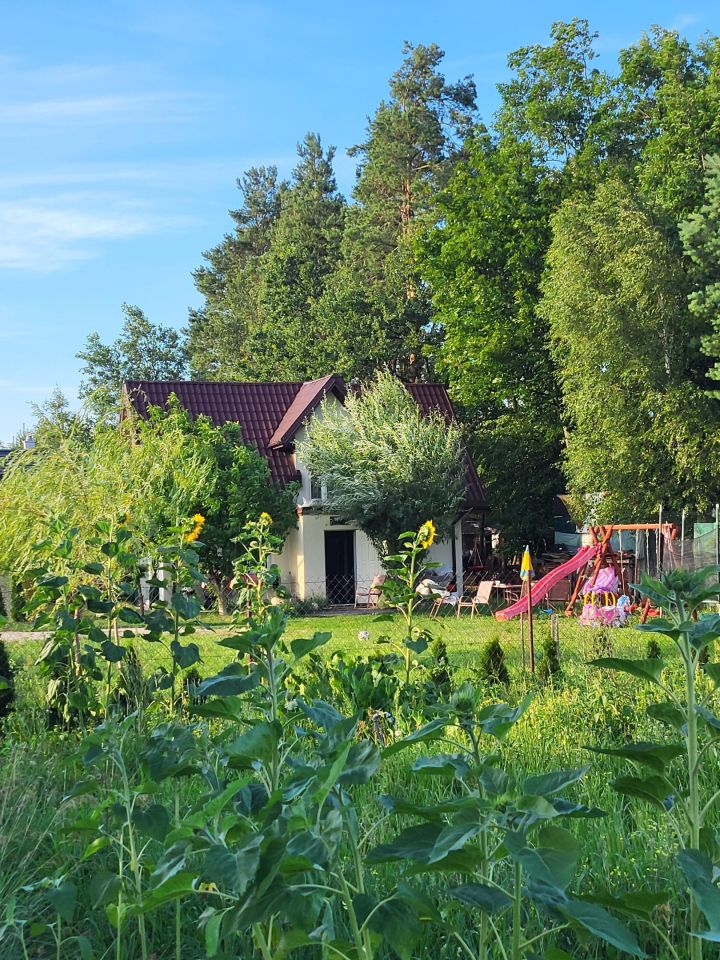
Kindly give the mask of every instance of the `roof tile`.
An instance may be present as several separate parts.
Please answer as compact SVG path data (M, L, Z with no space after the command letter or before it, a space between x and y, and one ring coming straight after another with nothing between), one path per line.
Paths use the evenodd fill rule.
M175 394L183 408L193 417L204 415L217 425L234 421L240 425L245 442L253 446L267 459L273 481L285 485L300 478L289 445L302 423L328 392L335 391L342 400L347 389L341 377L332 375L312 382L283 382L261 383L198 381L125 381L124 390L136 411L143 417L147 416L149 406L165 407L171 394ZM448 423L456 419L446 388L439 384L407 384L407 389L424 414L434 411L440 412ZM472 460L466 450L467 470L466 508L484 510L488 508L487 497Z

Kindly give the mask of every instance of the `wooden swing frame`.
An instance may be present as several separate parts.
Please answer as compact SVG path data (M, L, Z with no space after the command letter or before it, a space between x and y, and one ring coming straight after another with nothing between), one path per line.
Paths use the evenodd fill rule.
M654 530L667 536L671 539L676 539L679 531L674 523L653 523L619 524L608 524L589 527L592 540L592 544L597 548L592 571L589 575L585 572L580 572L571 597L564 611L565 616L573 616L574 608L584 584L589 583L592 587L597 579L598 574L604 563L609 562L615 571L620 581L624 583L624 574L622 562L618 564L618 559L611 545L611 538L615 532L628 531L647 531ZM641 623L645 623L649 615L651 607L650 599L645 599L641 611Z

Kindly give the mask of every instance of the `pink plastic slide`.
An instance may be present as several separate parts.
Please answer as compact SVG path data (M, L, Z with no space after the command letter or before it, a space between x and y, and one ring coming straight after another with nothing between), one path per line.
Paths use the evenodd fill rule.
M553 586L566 576L579 570L589 562L595 555L598 549L596 545L590 545L580 549L575 555L561 565L553 569L536 583L532 583L532 598L534 606L545 598L549 593ZM527 612L528 608L528 597L524 597L507 607L494 613L497 620L506 620Z

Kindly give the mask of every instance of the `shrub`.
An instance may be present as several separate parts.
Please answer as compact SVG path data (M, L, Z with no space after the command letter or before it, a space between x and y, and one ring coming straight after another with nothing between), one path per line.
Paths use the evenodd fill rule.
M0 639L0 724L8 716L12 709L15 698L14 679L14 669L10 661L5 643Z
M429 650L431 656L437 665L447 665L449 661L447 649L447 645L442 638L436 638L431 644Z
M290 612L294 615L302 617L313 614L328 608L329 604L326 596L322 594L314 594L302 599L293 599L290 608Z
M430 646L429 651L433 661L431 666L429 680L425 687L426 703L434 703L442 699L447 699L451 693L453 688L452 674L445 640L438 638Z
M505 660L505 655L498 637L496 635L486 643L482 649L480 656L480 661L477 673L486 682L506 685L510 684L510 677Z
M661 659L662 655L660 644L655 638L650 636L647 642L646 659Z
M551 635L548 634L544 640L541 647L542 655L537 671L538 679L542 682L548 682L555 678L559 679L562 674L562 668L557 644Z

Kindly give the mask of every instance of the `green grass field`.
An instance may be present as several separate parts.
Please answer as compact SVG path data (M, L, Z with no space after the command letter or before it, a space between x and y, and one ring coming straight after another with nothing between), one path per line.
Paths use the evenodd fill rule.
M419 624L446 642L454 684L469 678L479 682L475 672L484 642L497 636L505 652L512 680L508 688L487 688L483 694L488 703L501 698L515 704L530 691L535 699L501 749L504 768L522 777L555 769L588 766L588 774L568 791L571 798L606 812L603 818L573 821L572 827L583 848L576 887L579 891L602 888L621 896L624 890L676 890L662 916L662 930L679 952L674 955L653 932L636 923L635 931L650 956L671 960L683 958L684 901L674 860L676 841L666 816L656 808L623 800L611 789L609 781L628 770L624 761L588 752L587 747L612 745L663 736L658 724L645 717L644 707L658 698L649 687L629 676L596 670L587 661L601 655L645 657L648 636L629 627L607 632L580 627L574 619L559 619L563 675L547 685L539 684L523 669L519 621L500 623L488 616L421 619ZM47 917L47 902L33 887L39 880L69 872L81 891L79 928L87 934L94 960L111 956L113 937L102 911L95 910L88 900L89 869L81 858L86 840L66 829L68 820L87 807L62 804L61 798L84 773L75 758L75 735L46 730L42 702L44 691L33 665L42 641L22 637L7 644L18 673L18 703L15 717L9 721L2 755L4 771L0 786L0 920L13 898L28 915ZM385 761L371 786L357 788L357 801L362 824L375 828L374 843L389 839L403 824L382 819L377 797L386 793L425 803L439 802L451 788L444 782L419 778L408 773L415 753L411 751ZM289 640L322 631L333 635L321 652L326 661L340 651L346 659L390 650L378 640L385 634L398 641L403 637L400 622L376 622L372 615L291 617L286 635ZM232 630L227 620L207 616L203 628L190 638L201 650L200 675L210 676L235 656L217 643ZM172 957L172 916L169 906L150 915L148 922L156 960ZM594 940L585 947L562 935L555 943L576 960L611 960L621 953ZM38 934L25 955L12 935L0 940L2 960L26 960L48 956L48 935ZM413 959L457 960L457 949L437 932L428 932ZM166 649L138 638L133 641L146 672L171 663ZM202 937L197 931L197 910L189 908L183 958L203 957ZM396 882L398 869L389 865L378 868L373 875L379 888ZM717 787L718 769L714 754L705 773L704 791L707 796ZM549 618L541 615L536 622L537 652L549 631ZM476 918L467 910L457 922L465 935L472 938ZM659 638L670 663L670 679L673 684L680 674L668 644ZM426 893L437 894L441 881L431 878L422 881ZM185 782L182 802L192 804L195 787ZM432 663L427 651L418 658L421 665ZM69 948L57 957L80 956ZM129 960L139 954L123 953L119 960ZM377 958L391 957L383 948Z

